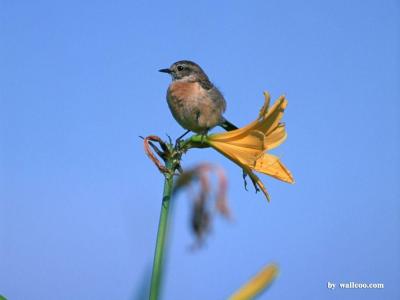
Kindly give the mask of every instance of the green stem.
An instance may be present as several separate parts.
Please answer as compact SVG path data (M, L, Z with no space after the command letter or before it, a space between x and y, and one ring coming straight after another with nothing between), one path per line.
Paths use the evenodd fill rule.
M158 300L160 294L162 279L166 239L168 233L168 229L169 221L168 223L170 200L172 191L173 183L173 176L171 171L171 174L166 173L165 176L163 196L161 209L158 230L157 237L153 267L151 283L150 296L149 300ZM171 162L167 161L166 166L169 170L173 171Z
M210 147L208 140L207 142L207 137L205 137L201 135L194 135L184 141L181 142L180 146L182 149L186 149L186 151L191 148L205 148Z

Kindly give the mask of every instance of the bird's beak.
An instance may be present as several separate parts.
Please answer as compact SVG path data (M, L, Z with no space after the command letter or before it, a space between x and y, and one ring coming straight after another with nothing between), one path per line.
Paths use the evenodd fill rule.
M170 74L173 72L168 68L164 69L160 69L159 72L161 72Z

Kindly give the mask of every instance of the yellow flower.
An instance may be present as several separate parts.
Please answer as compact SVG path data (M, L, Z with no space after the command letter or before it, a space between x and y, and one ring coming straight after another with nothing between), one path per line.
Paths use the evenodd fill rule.
M262 270L234 294L228 300L242 300L253 299L257 295L267 288L271 283L278 273L278 269L276 265L272 264L267 266Z
M277 179L290 183L294 183L294 180L289 170L280 162L279 158L266 152L280 145L287 137L284 124L279 122L283 116L284 110L287 105L287 101L284 96L279 97L272 107L269 109L270 95L265 91L265 102L256 120L245 126L236 130L211 135L206 138L205 142L241 167L247 175L249 175L255 185L261 189L269 201L270 198L266 189L262 182L253 172L252 170L269 175Z

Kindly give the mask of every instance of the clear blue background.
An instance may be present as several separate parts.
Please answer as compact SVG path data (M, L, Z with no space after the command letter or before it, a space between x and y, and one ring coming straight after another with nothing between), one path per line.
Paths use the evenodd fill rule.
M281 274L261 299L399 299L400 295L400 175L399 3L395 1L157 1L1 1L0 11L0 83L1 87L0 130L0 292L11 300L76 299L139 299L151 269L162 191L162 177L144 154L139 136L151 134L179 136L183 131L173 120L165 100L165 91L171 79L156 71L179 59L190 59L199 63L223 92L228 102L227 118L241 126L254 119L263 103L262 91L269 90L274 98L286 93L289 103L285 116L289 137L285 144L275 151L294 174L297 183L291 186L262 175L273 201L268 205L262 195L244 191L240 169L211 149L191 151L184 159L184 166L189 167L203 160L222 165L229 177L229 202L235 218L232 223L217 219L203 249L193 253L187 250L194 238L189 231L190 203L184 193L176 199L164 294L164 299L224 299L268 262L277 262ZM383 282L384 290L327 290L326 282Z

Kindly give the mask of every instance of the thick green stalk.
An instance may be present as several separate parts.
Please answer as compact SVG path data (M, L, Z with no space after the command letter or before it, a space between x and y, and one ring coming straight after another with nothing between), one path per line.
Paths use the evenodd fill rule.
M170 200L172 191L173 183L173 177L172 173L170 174L166 173L165 176L163 196L160 216L157 237L155 253L153 265L150 294L150 300L158 300L159 298L162 282L165 249L169 223L168 219L169 215ZM166 166L171 172L172 170L172 164L167 160Z

